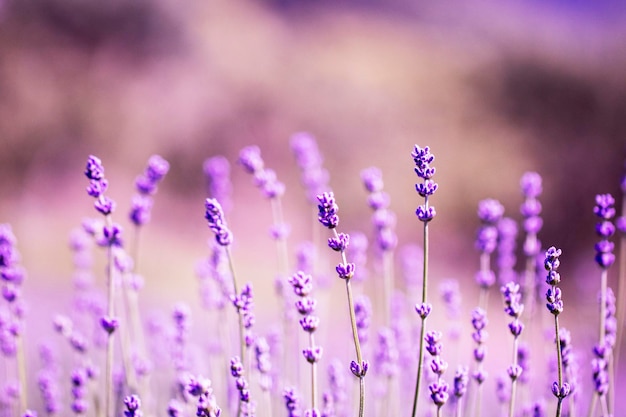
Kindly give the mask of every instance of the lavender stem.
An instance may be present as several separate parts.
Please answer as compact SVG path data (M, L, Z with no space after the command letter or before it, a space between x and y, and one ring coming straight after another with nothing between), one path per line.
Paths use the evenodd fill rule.
M416 380L414 397L412 413L412 417L416 416L422 372L424 357L424 349L425 323L427 315L424 315L421 319L419 352L418 361L418 366ZM424 222L423 237L423 260L422 299L422 305L425 305L427 301L427 291L428 287L427 283L428 271L428 256L429 252L428 237L429 236L428 229L428 222ZM428 207L428 197L425 197L425 206Z
M107 336L105 384L105 417L111 417L113 408L113 374L114 346L113 333L109 333ZM107 248L107 265L106 270L108 290L107 307L107 314L109 318L114 318L114 298L113 267L113 248L110 244ZM107 225L111 225L111 221L110 216L106 216Z
M243 317L243 313L238 309L237 312L238 316L239 328L240 352L240 356L242 364L243 369L246 369L245 339L245 334ZM239 291L237 283L232 254L231 250L230 245L225 247L226 250L229 267L231 273L233 289L235 295L239 295Z

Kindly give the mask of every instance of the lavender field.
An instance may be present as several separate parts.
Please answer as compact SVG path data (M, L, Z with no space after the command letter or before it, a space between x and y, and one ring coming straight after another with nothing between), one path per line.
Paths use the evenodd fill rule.
M626 103L625 6L608 0L593 3L485 2L479 5L367 0L307 3L299 0L123 1L90 4L65 0L5 1L0 7L0 416L277 416L456 416L624 416L626 273Z

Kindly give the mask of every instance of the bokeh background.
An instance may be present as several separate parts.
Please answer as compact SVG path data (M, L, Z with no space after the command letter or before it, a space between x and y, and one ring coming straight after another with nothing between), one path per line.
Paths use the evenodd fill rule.
M439 215L432 226L432 275L459 278L469 289L478 261L474 245L477 201L489 197L501 200L509 215L519 220L519 177L531 169L544 176L543 213L545 221L540 240L564 249L562 261L566 304L582 306L562 317L574 323L596 323L595 297L588 296L599 288L599 272L593 264L594 194L610 192L619 197L626 151L626 5L619 1L434 2L362 0L325 1L267 0L156 1L6 0L0 3L0 221L12 224L29 278L24 287L28 297L47 300L33 308L32 316L71 289L72 258L66 244L70 232L84 217L95 215L85 191L84 164L89 153L98 155L104 162L112 196L124 214L133 193L133 182L151 154L161 154L172 166L156 198L152 222L146 229L140 262L146 280L146 302L170 307L176 299L193 300L196 290L194 263L206 254L206 241L210 236L202 216L206 188L201 166L205 158L221 153L231 161L235 205L231 221L243 274L270 293L274 257L267 233L271 210L245 174L234 163L241 147L259 144L266 162L287 185L286 212L295 239L306 235L312 220L288 143L292 133L305 130L316 136L341 209L345 229L371 231L365 192L358 176L363 167L381 167L398 221L400 245L422 238L414 210L419 203L410 153L414 144L429 145L434 154L440 188L434 200ZM611 285L615 288L616 271L611 271Z

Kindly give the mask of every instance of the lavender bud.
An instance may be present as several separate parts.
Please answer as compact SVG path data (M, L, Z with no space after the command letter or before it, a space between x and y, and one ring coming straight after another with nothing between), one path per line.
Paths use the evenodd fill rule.
M339 277L339 278L346 279L350 279L354 275L355 269L355 265L354 263L350 263L344 264L345 263L341 263L336 266L336 271Z
M340 252L344 252L348 246L350 241L350 235L343 233L339 233L336 237L332 237L328 239L328 246L335 251Z
M429 386L430 396L434 404L438 407L443 406L447 401L449 397L448 390L448 384L444 381L437 381Z
M305 347L302 352L304 356L307 361L308 362L312 364L317 362L321 359L323 352L323 348L319 346L314 346L306 348Z
M423 319L425 319L430 313L432 309L432 305L428 303L424 303L420 304L416 304L415 309L419 316Z
M339 208L335 201L334 194L333 192L326 192L317 196L318 204L318 211L319 209L318 219L322 225L330 229L333 229L337 227L339 220L337 213Z
M101 318L100 322L101 326L109 335L113 333L117 328L119 325L117 318L113 317L105 316Z

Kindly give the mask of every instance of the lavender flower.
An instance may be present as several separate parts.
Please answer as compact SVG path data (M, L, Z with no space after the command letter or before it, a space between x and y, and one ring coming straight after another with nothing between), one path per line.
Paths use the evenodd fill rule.
M595 245L596 253L595 261L601 268L606 269L610 267L615 262L615 256L613 253L614 244L608 240L615 233L615 227L611 221L616 212L614 207L615 201L610 194L601 194L596 196L596 205L594 208L594 214L600 218L600 222L596 226L596 231L602 240Z
M131 395L124 398L124 404L126 408L124 412L124 417L142 417L144 413L140 410L141 404L141 399L136 395Z
M222 246L229 246L233 240L232 234L227 226L222 208L219 202L215 199L207 198L205 202L205 219L207 220L209 227L214 233L218 244Z
M339 208L335 200L333 192L327 192L317 196L318 204L318 211L319 209L318 219L322 225L329 229L333 229L336 228L339 222L339 218L337 214Z
M90 154L86 165L85 174L90 181L87 191L88 195L96 199L94 206L98 212L106 216L112 213L115 207L114 201L105 196L104 193L108 187L108 182L104 176L104 168L100 159Z
M231 300L242 320L243 321L245 346L250 347L254 342L254 337L251 329L255 322L255 318L253 310L253 302L252 285L249 283L245 283L240 294L231 296Z
M288 417L300 417L299 402L299 398L294 388L288 388L283 391L283 396L288 414Z
M198 377L190 376L185 387L187 393L198 398L196 416L201 417L220 417L221 413L221 409L218 407L211 385L211 381L202 377ZM179 402L171 401L168 406L168 415L179 417L181 414Z

